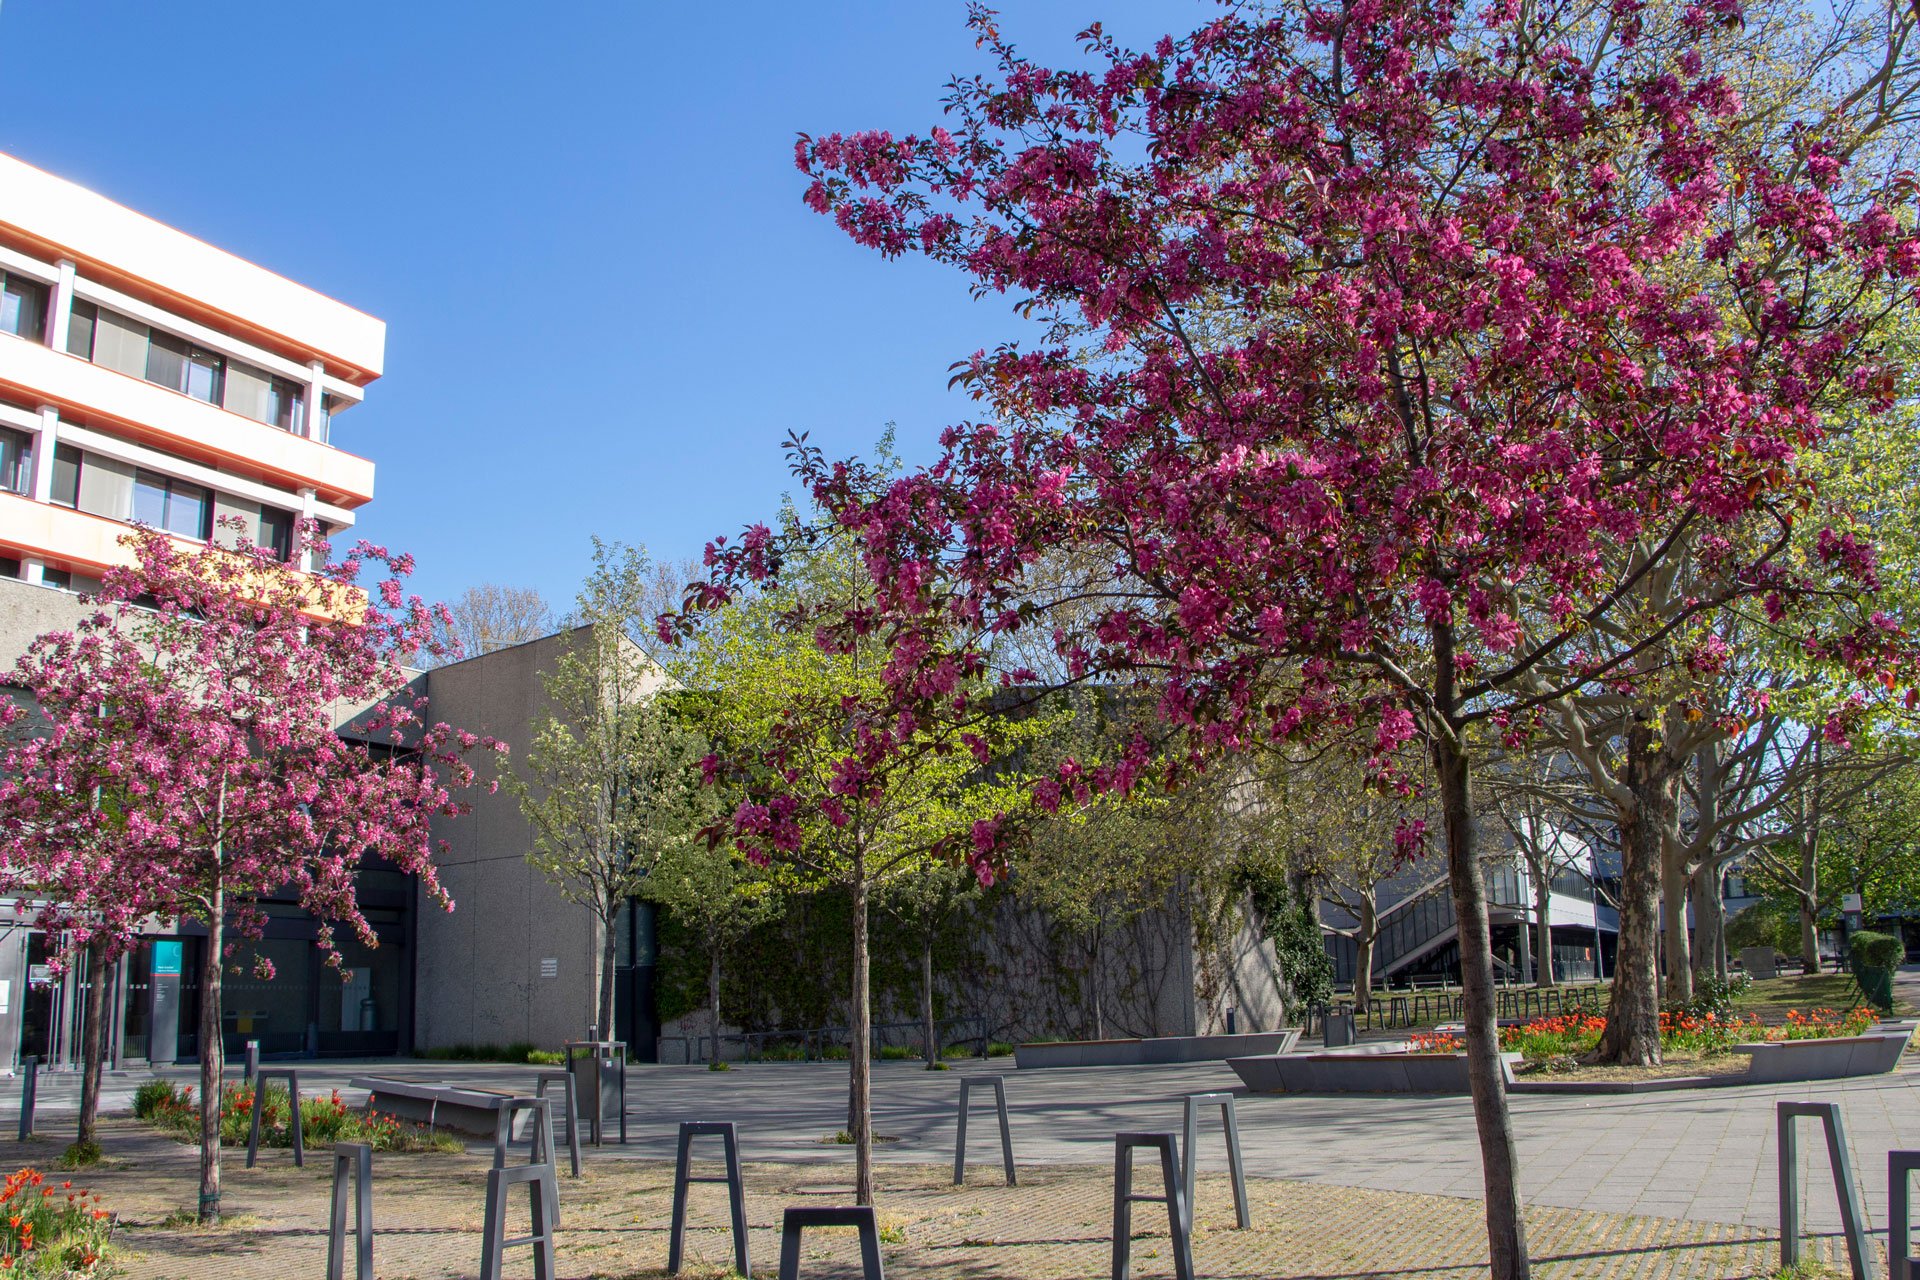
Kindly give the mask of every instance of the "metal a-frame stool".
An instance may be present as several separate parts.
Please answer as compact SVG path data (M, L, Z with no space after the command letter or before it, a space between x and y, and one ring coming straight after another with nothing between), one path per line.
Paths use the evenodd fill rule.
M1920 1151L1905 1151L1895 1150L1888 1153L1889 1213L1888 1255L1891 1280L1920 1280L1920 1259L1912 1256L1910 1243L1911 1211L1910 1180L1912 1174L1920 1170Z
M1174 1133L1122 1132L1115 1136L1114 1213L1112 1244L1112 1280L1129 1280L1131 1252L1132 1204L1140 1201L1167 1204L1177 1280L1195 1280L1188 1224L1189 1220L1179 1169ZM1163 1196L1132 1192L1132 1155L1138 1147L1159 1152L1164 1190Z
M1866 1220L1853 1174L1838 1103L1784 1102L1776 1103L1780 1232L1783 1269L1799 1262L1801 1241L1796 1118L1815 1118L1822 1122L1854 1280L1872 1280L1873 1265L1866 1239Z
M304 1167L304 1149L298 1073L295 1069L281 1070L258 1070L253 1081L253 1100L246 1166L249 1170L255 1166L261 1130L266 1082L271 1079L284 1079L288 1085L290 1097L290 1121L295 1167Z
M502 1260L505 1248L533 1245L535 1280L555 1280L553 1225L547 1207L557 1200L554 1169L551 1163L495 1168L488 1172L481 1262L479 1280L502 1280ZM516 1185L528 1185L531 1198L531 1231L527 1236L512 1238L504 1237L509 1190Z
M582 1176L579 1128L580 1122L574 1076L571 1071L554 1070L537 1072L535 1097L544 1098L546 1089L550 1084L559 1085L564 1091L563 1106L567 1122L567 1136L570 1155L570 1175L576 1179Z
M339 1142L334 1145L326 1280L344 1280L347 1210L346 1185L350 1177L354 1184L355 1257L355 1280L374 1280L372 1211L371 1206L372 1148L370 1144Z
M785 1209L783 1217L779 1280L798 1280L801 1233L804 1228L851 1226L857 1228L861 1252L863 1280L884 1280L874 1207L868 1206L810 1206Z
M991 1085L995 1096L1002 1150L1005 1182L1008 1186L1017 1185L1004 1086L1004 1077L999 1075L961 1077L957 1130L953 1172L953 1185L963 1185L968 1120L970 1108L969 1094L971 1087Z
M1189 1233L1192 1227L1196 1206L1195 1200L1199 1110L1205 1106L1218 1105L1221 1112L1235 1204L1238 1229L1248 1229L1252 1226L1241 1153L1234 1094L1226 1091L1186 1095L1183 1130L1183 1180Z
M688 1189L690 1183L724 1183L728 1188L734 1248L735 1271L745 1280L751 1277L743 1182L739 1160L736 1127L731 1121L684 1121L679 1126L667 1274L678 1275L682 1264ZM690 1177L691 1144L694 1136L713 1135L723 1138L726 1173L720 1177Z
M507 1156L512 1144L512 1130L514 1118L521 1111L531 1112L529 1140L530 1149L527 1167L545 1167L551 1171L556 1165L550 1100L543 1097L516 1097L503 1100L496 1114L496 1129L492 1167L496 1170L507 1168ZM555 1228L560 1224L556 1177L546 1181L548 1218Z

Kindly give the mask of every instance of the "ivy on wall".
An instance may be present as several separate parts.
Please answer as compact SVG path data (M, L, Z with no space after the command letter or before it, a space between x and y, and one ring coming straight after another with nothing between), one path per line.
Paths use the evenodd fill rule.
M753 929L727 957L722 974L722 1005L729 1023L750 1031L845 1025L851 981L851 914L849 898L839 889L789 895L783 915ZM915 1021L920 1007L920 936L883 912L873 912L868 923L874 1021ZM692 932L664 910L657 921L656 1011L663 1024L706 1006L707 969ZM978 943L993 903L984 900L976 909L955 911L934 936L935 1018L966 1014L952 988L955 978L981 969L986 958Z

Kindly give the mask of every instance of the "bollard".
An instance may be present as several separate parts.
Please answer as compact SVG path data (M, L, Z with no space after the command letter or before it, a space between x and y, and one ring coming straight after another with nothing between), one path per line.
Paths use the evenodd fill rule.
M734 1270L744 1280L751 1277L743 1181L740 1166L735 1125L729 1121L683 1121L679 1125L667 1275L678 1275L682 1263L688 1189L690 1183L724 1183L728 1188L734 1247ZM693 1138L702 1135L720 1136L723 1142L726 1173L720 1177L690 1177L691 1143Z
M789 1207L783 1214L779 1280L798 1280L801 1233L805 1227L837 1227L852 1226L857 1229L862 1259L863 1280L884 1280L874 1207L869 1206Z
M246 1168L253 1168L256 1161L262 1122L266 1080L273 1078L285 1079L288 1083L290 1103L290 1126L296 1167L304 1167L303 1122L301 1112L298 1072L294 1070L257 1071L255 1077Z
M33 1122L37 1091L37 1075L39 1060L37 1056L29 1055L22 1059L22 1098L18 1137L21 1142L33 1137Z
M970 1087L977 1085L991 1085L995 1094L1003 1156L1003 1163L1006 1185L1017 1186L1011 1142L1003 1075L963 1077L960 1082L960 1096L953 1175L953 1185L963 1184Z
M246 1042L243 1072L243 1083L252 1083L259 1072L260 1054L259 1041L255 1039Z
M1243 1230L1252 1227L1241 1154L1234 1094L1225 1092L1186 1095L1183 1127L1184 1189L1188 1228L1190 1234L1196 1207L1195 1199L1198 1133L1198 1109L1204 1106L1218 1105L1221 1112L1236 1211L1237 1227Z
M1850 1261L1853 1280L1872 1280L1872 1260L1865 1237L1865 1218L1852 1172L1838 1103L1783 1102L1776 1103L1780 1231L1783 1269L1795 1267L1800 1259L1800 1226L1796 1118L1816 1118L1822 1122Z
M1173 1133L1121 1132L1115 1137L1114 1212L1112 1243L1112 1280L1129 1280L1131 1247L1132 1204L1138 1202L1165 1203L1168 1209L1176 1280L1194 1280L1191 1244L1187 1228L1189 1210L1185 1207ZM1145 1148L1159 1152L1165 1194L1159 1196L1132 1192L1132 1159L1135 1148Z
M330 1211L326 1280L343 1280L346 1233L347 1205L344 1193L349 1177L355 1183L355 1280L374 1280L371 1198L371 1145L341 1142L333 1147L333 1180Z

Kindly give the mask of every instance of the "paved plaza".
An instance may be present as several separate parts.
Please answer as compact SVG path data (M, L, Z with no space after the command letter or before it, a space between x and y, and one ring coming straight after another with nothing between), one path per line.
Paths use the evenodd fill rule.
M1776 1223L1774 1102L1786 1099L1840 1102L1873 1227L1884 1233L1886 1150L1920 1145L1919 1067L1886 1077L1811 1085L1698 1090L1644 1096L1512 1097L1535 1256L1561 1259L1541 1274L1747 1276L1769 1272L1778 1253L1767 1229ZM875 1065L875 1117L885 1175L881 1211L899 1216L900 1275L1104 1275L1115 1130L1178 1128L1181 1095L1238 1084L1223 1064L1017 1072L1007 1060L973 1061L939 1074L899 1061ZM1465 1098L1241 1095L1237 1107L1261 1225L1253 1235L1210 1229L1198 1249L1202 1275L1471 1275L1483 1259L1477 1147ZM583 1207L567 1224L566 1275L628 1275L664 1263L665 1181L679 1120L734 1119L751 1164L756 1256L772 1261L779 1204L848 1199L850 1150L825 1139L845 1125L845 1063L759 1064L721 1073L686 1067L633 1067L630 1079L630 1144L593 1153L585 1186L563 1186L563 1203ZM467 1157L378 1157L384 1275L461 1276L476 1266L482 1149ZM282 1256L317 1247L322 1172L242 1172L232 1161L231 1207L260 1218L259 1232L217 1238L128 1233L154 1242L134 1276L289 1275ZM151 1224L192 1197L192 1152L118 1123L110 1148L134 1142L138 1169L110 1169L97 1181L133 1216ZM971 1185L955 1192L938 1166L951 1158L959 1077L1004 1070L1017 1158L1027 1174L1018 1190L1000 1189L991 1110L976 1101ZM380 1072L527 1091L534 1068L416 1061L301 1064L303 1088L363 1099L345 1083L351 1076ZM1801 1145L1809 1230L1831 1236L1839 1227L1823 1146L1810 1129ZM1217 1129L1202 1134L1202 1221L1230 1222ZM38 1130L55 1140L69 1121L70 1080L44 1077ZM1145 1205L1138 1223L1161 1239L1143 1241L1136 1275L1167 1274L1163 1222ZM121 1108L143 1073L110 1079L105 1105ZM717 1189L707 1222L724 1222ZM185 1265L199 1257L220 1262L213 1271Z

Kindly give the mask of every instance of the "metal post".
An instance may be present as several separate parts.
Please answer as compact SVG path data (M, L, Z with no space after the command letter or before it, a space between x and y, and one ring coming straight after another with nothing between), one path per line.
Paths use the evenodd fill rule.
M34 1055L26 1055L22 1061L22 1096L18 1140L25 1141L33 1136L33 1125L37 1091L37 1074L40 1060Z
M1196 1210L1196 1185L1199 1108L1217 1104L1221 1112L1234 1196L1238 1229L1250 1229L1251 1220L1239 1139L1234 1095L1226 1092L1192 1094L1186 1097L1183 1131L1183 1182L1190 1232Z
M326 1280L343 1280L347 1207L343 1192L349 1177L355 1182L355 1280L374 1280L371 1198L371 1145L341 1142L333 1147L333 1176Z
M1853 1175L1838 1103L1780 1102L1776 1104L1779 1167L1778 1174L1782 1267L1797 1265L1800 1257L1800 1226L1797 1149L1794 1121L1798 1118L1816 1118L1823 1123L1853 1280L1873 1280L1872 1260L1865 1237L1865 1216Z
M243 1082L252 1083L259 1072L260 1052L259 1041L255 1039L246 1042L243 1072Z

